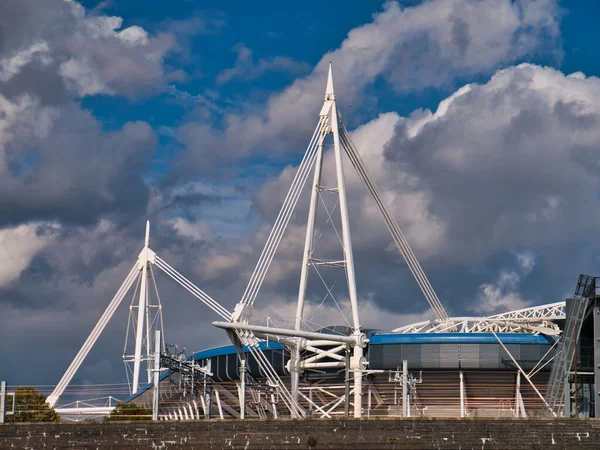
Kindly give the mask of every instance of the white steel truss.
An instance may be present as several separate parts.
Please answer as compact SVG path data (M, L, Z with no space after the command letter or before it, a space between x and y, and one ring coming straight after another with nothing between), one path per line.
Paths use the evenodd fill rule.
M90 334L53 391L46 400L53 408L114 314L119 305L133 286L139 284L140 292L137 315L135 350L132 360L134 364L134 375L132 387L133 394L139 389L139 379L141 367L141 362L148 356L143 354L144 342L150 343L150 333L149 329L151 324L147 306L147 289L149 269L152 265L157 267L183 287L226 321L230 319L231 313L160 258L149 246L149 223L147 223L145 242L136 262Z
M429 320L411 324L391 330L394 332L406 334L411 333L434 333L449 332L472 333L492 332L501 333L527 333L551 335L558 335L562 333L556 321L566 319L565 301L507 312L486 317L453 317L446 320Z
M164 331L162 311L162 307L152 267L149 261L149 240L150 226L148 221L146 227L145 247L140 256L140 261L144 266L138 279L139 283L136 287L129 309L129 316L123 354L123 359L130 388L130 395L138 391L140 384L142 362L146 361L147 383L151 383L152 375L152 363L154 351L150 337L155 335L156 330L161 331L162 343L161 348L164 348ZM150 279L154 288L154 295L151 295ZM136 295L139 289L138 301L136 306ZM130 343L135 347L131 353Z
M301 274L295 322L295 335L286 332L285 336L296 336L296 342L287 339L292 356L291 369L291 394L282 385L282 397L294 416L299 394L299 373L301 369L299 340L303 318L307 279L309 266L326 264L344 267L352 313L353 356L350 360L350 368L353 372L354 388L354 418L362 417L362 374L367 364L363 354L366 339L360 328L356 286L343 167L343 151L352 164L379 211L395 243L439 321L447 320L448 316L400 229L399 225L387 209L377 187L368 174L361 157L353 144L337 110L332 73L330 63L324 102L315 131L302 160L257 264L240 302L236 306L231 321L238 340L249 347L252 353L260 354L253 326L249 325L250 312L297 203L301 192L313 167L314 171ZM324 150L324 140L330 133L333 137L337 187L325 190L336 192L338 196L342 233L340 240L343 250L343 259L334 261L311 260L315 220L319 194L324 188L320 185ZM281 384L278 376L275 381Z

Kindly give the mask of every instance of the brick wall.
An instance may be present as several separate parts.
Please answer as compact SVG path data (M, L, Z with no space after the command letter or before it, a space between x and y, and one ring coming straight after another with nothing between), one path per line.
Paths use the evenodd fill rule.
M585 449L600 448L600 420L506 420L433 420L412 419L408 420L343 420L221 421L134 423L28 424L0 425L0 448L56 449L63 448L92 449L115 449L152 448L175 449L317 449L472 449Z

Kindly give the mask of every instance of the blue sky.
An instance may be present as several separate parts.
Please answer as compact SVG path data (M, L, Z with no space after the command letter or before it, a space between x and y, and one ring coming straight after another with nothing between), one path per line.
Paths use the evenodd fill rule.
M152 248L231 310L243 291L316 122L324 89L327 63L332 61L338 106L355 142L446 308L454 315L485 314L562 300L570 294L579 272L597 273L600 248L595 237L599 224L600 60L598 52L600 5L593 1L517 0L442 0L394 2L253 2L13 0L0 6L0 73L0 241L4 249L0 271L0 326L16 346L0 349L0 360L14 359L13 368L0 367L0 377L35 384L56 383L139 253L145 220L152 220ZM357 178L348 181L358 285L365 326L389 328L430 317L428 306L367 202ZM297 295L303 224L307 207L303 198L258 301L258 314L285 318ZM166 279L162 281L168 339L196 350L227 341L208 324L214 319ZM119 356L126 317L122 309L77 378L80 383L123 379ZM41 350L45 373L34 372L26 355ZM319 239L324 250L335 251L332 231L324 227ZM332 308L319 311L324 322L337 320ZM323 294L316 285L310 296L317 305ZM339 283L334 292L343 300L347 294Z
M327 51L334 49L343 41L349 30L369 22L374 14L381 11L384 2L355 2L351 5L343 1L321 2L307 2L300 6L267 1L258 6L250 3L224 2L214 5L189 1L180 1L173 3L153 2L81 1L85 8L124 18L123 27L138 25L158 33L168 30L181 34L182 47L166 60L173 69L180 68L186 71L186 81L171 83L167 91L134 99L103 95L86 97L81 100L84 108L91 110L107 129L118 128L127 121L144 120L161 132L154 175L159 178L164 174L164 163L179 146L163 128L179 126L191 114L196 103L195 96L211 95L211 101L224 110L248 107L259 110L271 94L282 90L298 76L306 75ZM600 37L600 31L596 25L600 7L597 2L586 0L578 2L560 2L560 37L562 41L562 55L545 55L527 56L521 60L555 67L566 73L581 71L588 75L598 74L600 67L595 44ZM422 108L435 109L438 103L462 84L487 80L489 74L478 76L459 77L451 83L438 88L420 88L414 92L397 92L381 79L369 86L369 93L377 99L375 106L368 109L370 117L389 110L405 115ZM293 72L267 71L249 81L237 80L221 85L216 81L220 73L234 66L237 54L234 48L241 45L249 48L255 61L276 56L284 56L304 65ZM293 155L269 162L259 161L268 171L277 170L294 159ZM420 2L406 1L398 3L410 8ZM220 117L217 113L211 120L218 125ZM352 111L361 111L361 105L352 105Z

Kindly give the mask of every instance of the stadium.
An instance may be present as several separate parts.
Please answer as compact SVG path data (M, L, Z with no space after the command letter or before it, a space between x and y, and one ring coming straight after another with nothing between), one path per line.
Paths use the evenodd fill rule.
M323 105L318 124L245 292L234 311L230 312L157 255L149 246L149 226L141 253L119 290L48 400L54 406L126 294L136 286L130 314L132 350L123 359L134 366L131 372L131 395L127 400L152 410L155 420L243 419L247 418L432 417L598 417L596 380L600 380L600 347L600 311L597 302L596 277L581 275L571 300L483 317L449 317L368 172L338 114L330 66ZM391 330L370 330L361 328L341 155L345 155L357 173L436 318ZM312 172L313 177L297 305L292 327L282 328L258 324L252 317L253 306L307 179ZM165 350L160 302L153 304L150 296L155 269L164 272L222 319L213 323L216 332L226 332L233 345L208 349L189 355ZM339 268L345 274L352 318L350 326L305 327L304 315L308 271L324 267ZM315 217L320 194L334 192L339 203L341 259L314 258ZM323 188L322 171L326 137L333 136L337 183L334 188ZM63 415L76 413L70 408L57 408ZM146 385L142 381L144 371L148 377Z

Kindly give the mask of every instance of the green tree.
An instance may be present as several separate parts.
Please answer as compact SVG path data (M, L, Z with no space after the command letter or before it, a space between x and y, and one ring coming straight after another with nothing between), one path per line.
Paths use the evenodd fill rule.
M119 403L113 410L109 415L104 418L104 421L110 422L119 421L140 421L151 420L152 416L152 412L134 403Z
M35 387L18 387L14 389L16 396L15 415L6 415L6 421L14 423L19 422L60 422L60 416L54 409L49 406L44 395L39 392Z

